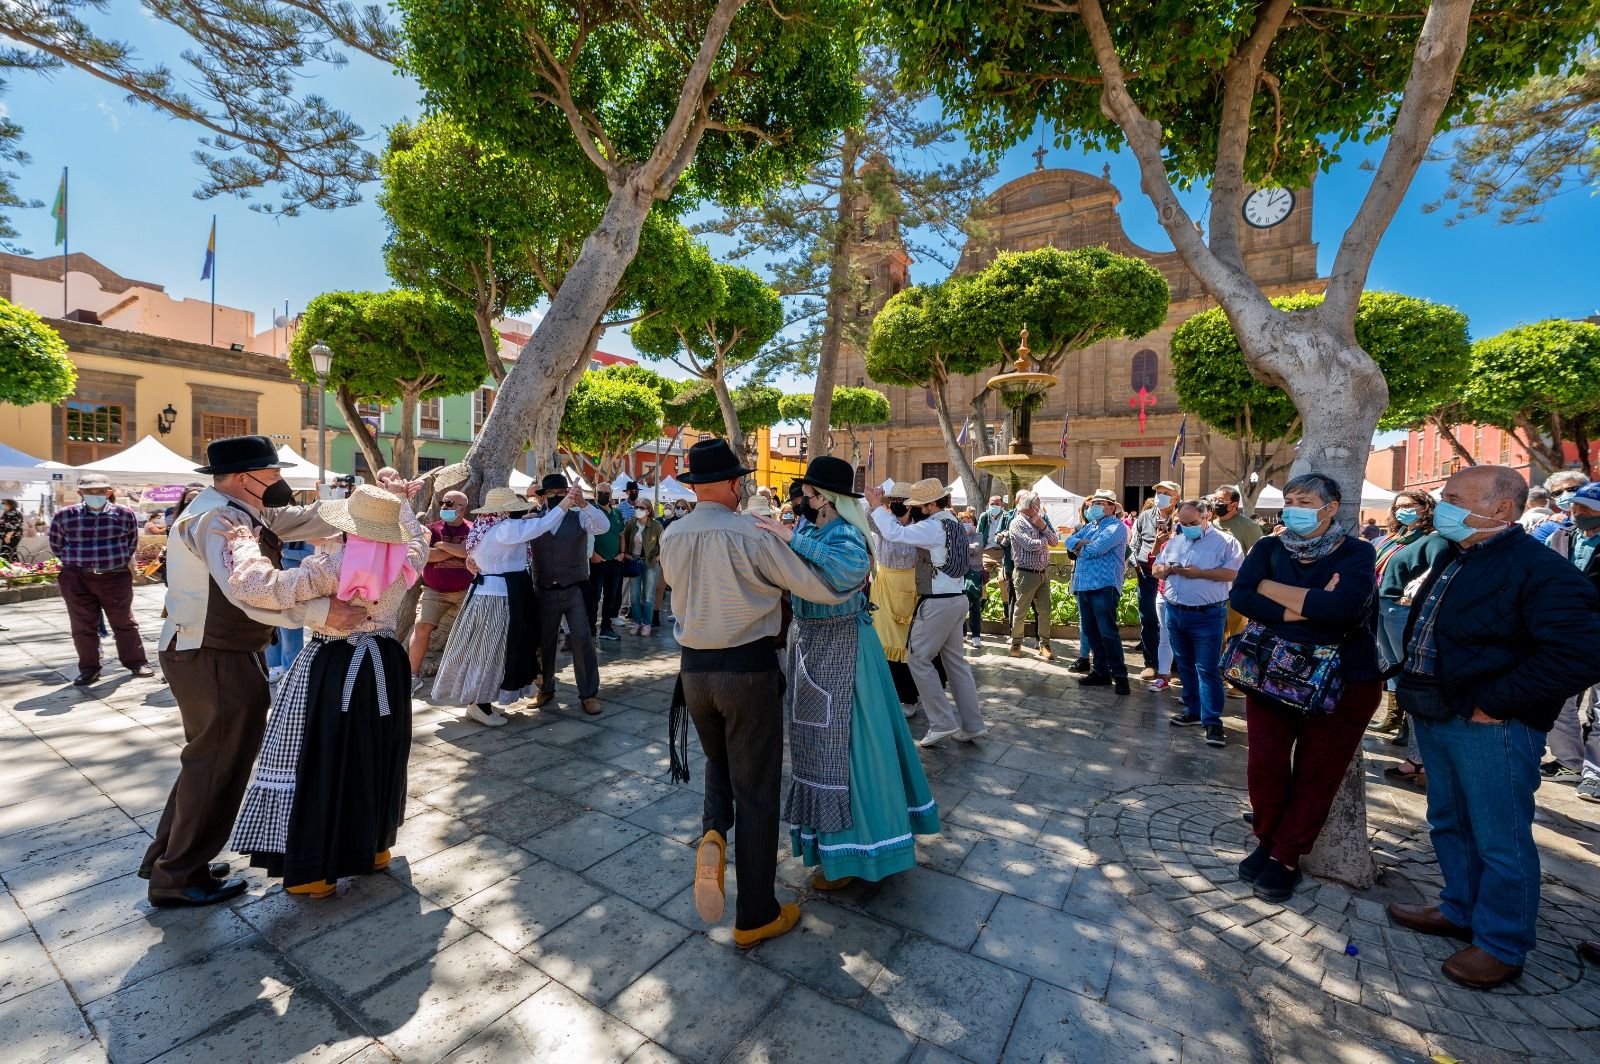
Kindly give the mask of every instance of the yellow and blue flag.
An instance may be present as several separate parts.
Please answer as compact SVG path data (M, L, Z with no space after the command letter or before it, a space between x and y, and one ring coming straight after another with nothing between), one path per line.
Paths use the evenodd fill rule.
M200 279L206 280L211 278L214 264L216 237L216 219L214 215L204 260L202 272Z

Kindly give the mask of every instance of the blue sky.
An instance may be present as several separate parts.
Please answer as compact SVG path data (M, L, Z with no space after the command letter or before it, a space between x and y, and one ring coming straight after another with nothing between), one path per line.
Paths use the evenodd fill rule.
M21 169L19 189L49 204L64 164L72 167L71 244L125 275L161 283L175 296L209 297L209 283L199 279L211 215L218 215L218 301L256 311L261 329L286 299L296 312L319 291L387 287L381 254L385 228L371 188L360 206L283 220L261 215L237 199L196 200L200 171L190 158L198 140L195 129L124 101L114 88L71 69L48 79L17 71L2 102L22 128L32 163ZM1482 217L1447 228L1445 211L1424 215L1420 207L1445 191L1446 175L1442 164L1425 164L1377 254L1368 287L1401 291L1455 305L1469 316L1474 337L1490 335L1519 322L1593 314L1600 310L1594 253L1600 233L1600 202L1584 191L1557 198L1538 224L1506 227ZM319 72L313 88L352 113L380 144L383 126L418 114L417 87L375 63L356 56L346 68ZM1358 166L1382 148L1351 146L1348 159L1318 181L1314 230L1323 272L1330 266L1341 233L1358 206L1372 174ZM1050 148L1046 165L1099 173L1104 162L1124 195L1120 213L1131 238L1154 251L1171 247L1138 187L1133 158ZM100 25L137 43L145 56L171 59L180 45L175 35L124 4ZM14 213L21 244L37 255L54 252L52 219L42 209ZM996 185L1027 172L1034 166L1031 143L1015 148L1003 161ZM918 263L914 280L937 280L942 268ZM605 349L626 353L626 339L613 333L601 342Z

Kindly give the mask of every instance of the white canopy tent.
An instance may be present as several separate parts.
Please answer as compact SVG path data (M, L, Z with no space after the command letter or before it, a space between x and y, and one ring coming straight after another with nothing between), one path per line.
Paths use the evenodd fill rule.
M568 466L565 470L565 474L570 484L575 484L586 492L593 492L592 485L581 477L573 467Z
M281 470L284 479L294 490L303 491L314 489L318 482L318 471L316 465L310 462L287 444L281 444L278 448L279 461L290 464ZM330 481L339 474L326 469L324 480Z
M695 501L696 497L692 490L685 486L674 477L669 475L660 482L658 490L660 499L665 502L687 501L691 502Z
M196 462L169 449L152 436L146 435L136 443L115 455L76 467L75 471L80 477L85 474L97 473L120 485L137 486L195 481L209 483L211 477L195 472Z
M1080 522L1080 508L1085 498L1057 485L1048 475L1040 479L1031 489L1040 495L1047 516L1052 526L1058 528L1064 527L1075 528Z
M1360 503L1360 509L1385 509L1391 505L1396 493L1384 489L1364 479ZM1256 509L1265 510L1282 510L1284 503L1284 497L1282 491L1269 484L1261 493L1256 502Z
M68 468L59 464L40 459L0 443L0 481L33 483L52 479L52 468L56 471Z

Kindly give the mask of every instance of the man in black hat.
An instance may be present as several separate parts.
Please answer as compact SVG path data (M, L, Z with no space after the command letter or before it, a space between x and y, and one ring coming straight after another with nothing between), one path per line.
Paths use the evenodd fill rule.
M317 516L318 505L295 507L274 446L264 435L220 439L208 445L208 464L195 471L213 476L213 485L199 494L170 529L167 556L166 620L158 643L160 665L178 704L186 736L178 776L138 874L150 880L149 899L156 906L191 906L218 903L245 891L244 879L224 880L226 865L210 864L225 846L261 743L270 697L263 656L277 626L350 629L366 617L366 610L332 598L319 599L276 612L240 605L228 592L229 560L221 516L242 517L261 530L260 548L277 565L283 540L317 540L340 535Z
M581 487L572 487L562 473L550 473L543 478L538 491L544 510L538 521L552 527L531 540L532 572L537 590L535 599L539 617L541 690L533 697L533 708L542 707L554 698L557 647L562 619L566 620L574 662L575 681L583 711L590 715L600 714L598 667L594 632L589 628L585 594L590 575L589 537L605 533L610 528L610 517L594 505L586 503Z
M719 922L724 910L723 875L728 830L735 830L738 893L734 940L742 949L784 933L799 919L797 904L779 905L775 893L784 725L781 706L784 684L778 661L782 593L787 590L815 602L840 603L856 592L836 593L817 571L749 516L739 513L743 480L752 470L741 465L726 441L711 437L692 446L687 455L688 471L678 479L695 490L697 506L663 533L660 558L664 582L672 588L676 638L682 649L678 688L674 694L670 725L674 778L687 779L687 729L683 713L692 718L706 756L703 834L696 856L695 900L698 912L709 924Z

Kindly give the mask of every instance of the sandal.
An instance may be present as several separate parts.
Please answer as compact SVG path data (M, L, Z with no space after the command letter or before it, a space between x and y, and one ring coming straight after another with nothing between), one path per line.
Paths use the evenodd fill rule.
M1414 783L1426 777L1424 767L1407 758L1398 764L1386 767L1382 772L1385 777L1410 783Z

